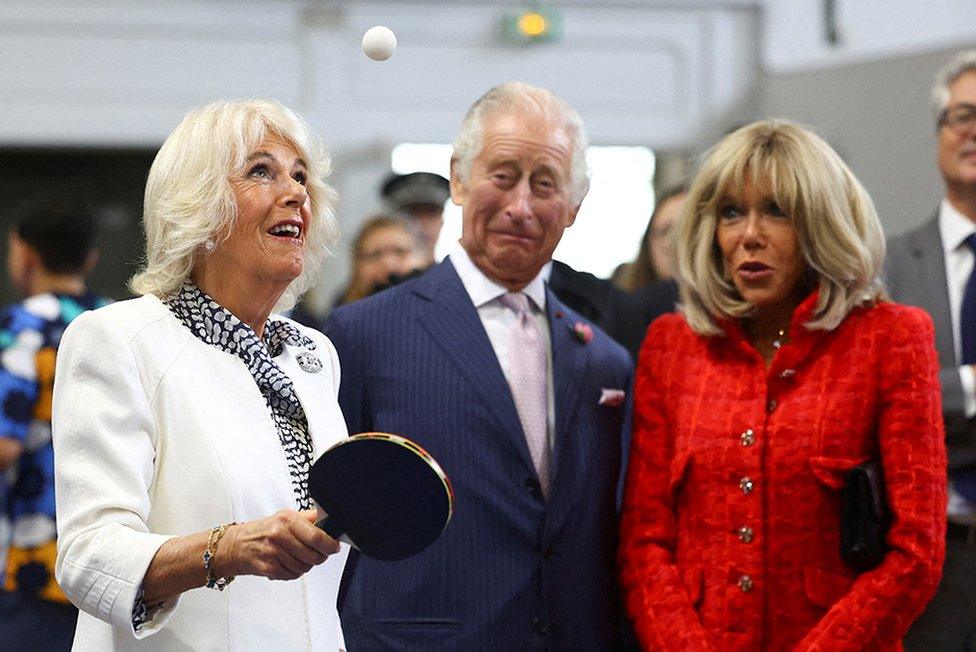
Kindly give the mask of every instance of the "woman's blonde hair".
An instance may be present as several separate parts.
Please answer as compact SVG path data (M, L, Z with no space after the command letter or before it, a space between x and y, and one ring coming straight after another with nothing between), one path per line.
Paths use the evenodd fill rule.
M768 194L792 221L807 268L806 283L819 289L819 298L807 329L833 330L854 308L886 297L880 277L885 253L884 236L873 202L845 163L822 138L797 125L781 121L760 121L739 129L719 142L708 154L692 184L677 229L678 272L684 314L691 328L702 335L722 334L715 320L748 317L755 307L743 299L726 273L716 239L717 215L729 194L740 194L746 181Z
M274 308L279 311L289 309L315 280L321 263L337 240L338 229L334 211L337 193L325 181L331 171L331 162L318 137L297 114L275 100L222 100L200 107L187 114L162 145L150 169L145 193L143 222L146 235L146 262L129 283L135 294L153 294L162 298L172 294L189 278L208 241L219 243L234 227L238 212L230 181L232 177L243 172L247 156L269 136L278 137L292 145L305 163L312 218L306 233L303 273L290 284Z

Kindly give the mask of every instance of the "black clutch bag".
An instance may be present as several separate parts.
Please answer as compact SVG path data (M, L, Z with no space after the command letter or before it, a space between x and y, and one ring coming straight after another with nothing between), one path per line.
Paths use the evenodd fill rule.
M887 502L883 475L880 465L874 461L868 461L853 468L846 473L841 496L842 503L841 526L841 556L851 567L859 572L870 570L880 564L887 552L886 537L890 522L890 513Z

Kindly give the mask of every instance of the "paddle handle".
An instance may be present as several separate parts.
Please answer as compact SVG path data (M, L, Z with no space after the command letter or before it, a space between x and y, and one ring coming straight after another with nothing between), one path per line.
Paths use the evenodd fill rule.
M336 519L326 516L315 523L316 526L334 539L339 540L344 534L344 528Z

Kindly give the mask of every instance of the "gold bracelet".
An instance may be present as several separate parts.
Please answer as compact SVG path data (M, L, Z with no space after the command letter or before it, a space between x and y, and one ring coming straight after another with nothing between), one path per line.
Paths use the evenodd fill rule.
M229 584L233 581L234 577L216 577L214 571L214 562L218 544L230 526L237 523L232 523L215 526L211 529L203 558L206 575L205 587L221 591Z

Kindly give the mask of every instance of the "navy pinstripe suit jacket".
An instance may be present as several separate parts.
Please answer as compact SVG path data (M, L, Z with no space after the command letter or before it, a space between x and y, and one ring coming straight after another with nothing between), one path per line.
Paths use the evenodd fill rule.
M606 650L616 646L619 618L615 565L617 534L616 487L621 467L621 439L629 406L598 406L602 388L630 390L632 366L628 353L597 328L590 343L581 342L572 329L582 318L564 307L547 288L547 311L551 334L555 399L555 432L549 501L543 499L511 393L478 315L451 262L445 261L419 278L333 312L324 329L339 351L342 375L339 399L351 433L375 430L401 434L419 442L442 464L456 491L456 514L438 541L424 553L398 563L379 562L354 554L347 566L339 603L349 651L404 649L444 650L557 649Z

